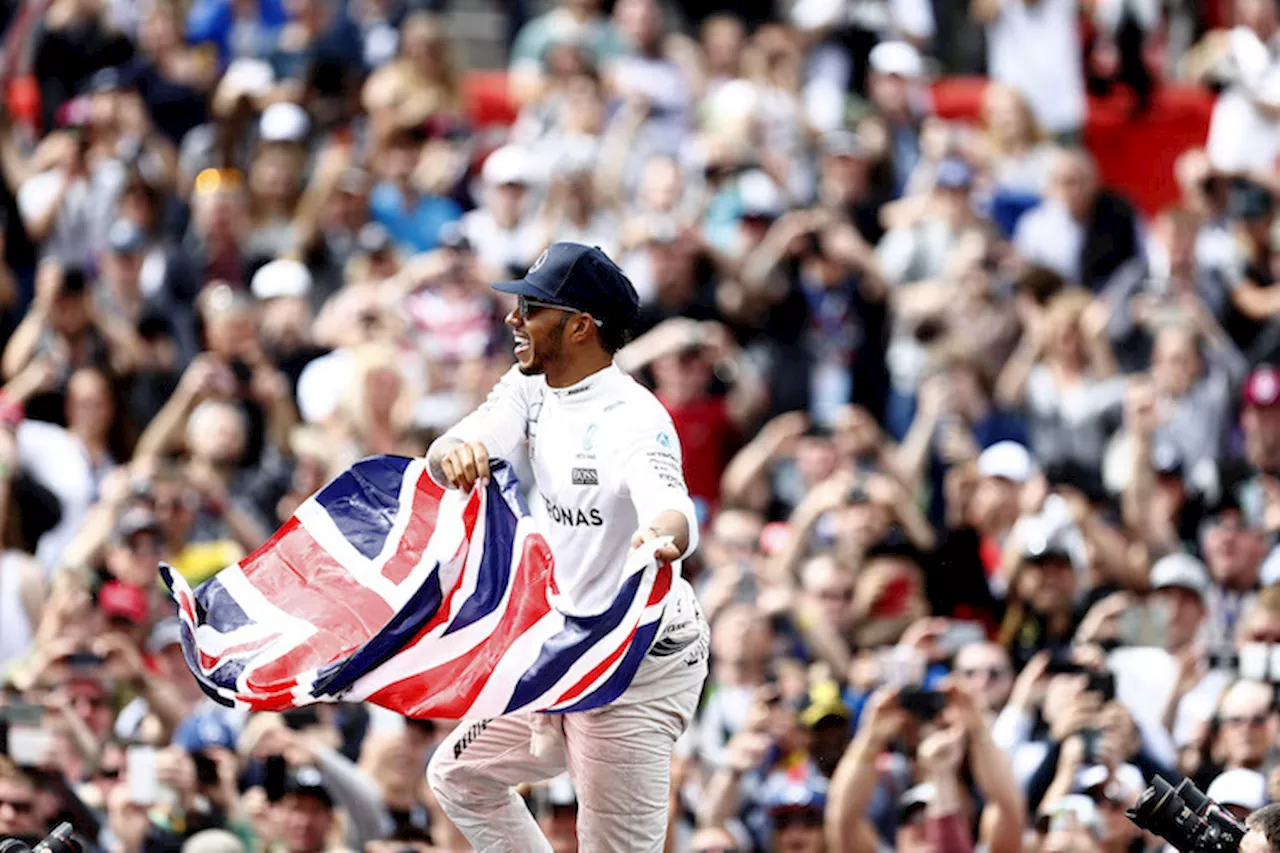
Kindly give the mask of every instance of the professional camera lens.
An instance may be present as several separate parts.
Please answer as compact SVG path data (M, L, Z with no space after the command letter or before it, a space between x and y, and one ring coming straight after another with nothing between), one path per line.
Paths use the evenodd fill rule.
M39 843L33 849L32 853L82 853L83 849L82 845L75 835L73 827L68 821L60 824Z
M0 842L0 853L83 853L84 847L83 843L75 834L71 822L62 822L51 833L33 847L29 847L19 839L7 839Z
M1140 827L1163 837L1178 850L1189 851L1196 849L1196 842L1210 828L1207 822L1194 814L1170 784L1160 776L1152 778L1152 785L1142 794L1132 810L1127 813L1130 819Z
M1173 790L1196 815L1204 815L1212 802L1189 778L1184 778Z
M1183 782L1176 790L1163 778L1156 776L1151 780L1151 785L1140 797L1135 807L1125 814L1138 826L1162 837L1182 853L1237 853L1245 829L1191 784ZM1199 804L1207 811L1204 817L1197 815L1183 798L1181 792L1186 792L1192 802Z

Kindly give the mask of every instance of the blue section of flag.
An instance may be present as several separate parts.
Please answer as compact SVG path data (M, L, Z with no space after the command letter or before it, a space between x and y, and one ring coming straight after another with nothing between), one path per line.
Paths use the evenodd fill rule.
M194 595L197 611L205 621L218 625L223 632L228 632L250 625L252 622L239 603L215 576L197 588Z
M245 668L245 658L236 658L222 664L210 674L210 679L219 687L232 690L236 689L237 683Z
M399 494L410 459L403 457L382 456L359 461L329 484L314 498L326 511L346 540L365 558L374 559L382 552L399 511Z

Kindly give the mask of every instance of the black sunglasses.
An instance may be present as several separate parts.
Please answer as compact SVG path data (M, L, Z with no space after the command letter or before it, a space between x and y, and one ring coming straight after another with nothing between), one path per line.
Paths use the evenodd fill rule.
M520 319L526 321L540 310L554 310L569 313L587 313L573 307L532 299L520 294L517 299L517 305L516 312ZM601 321L588 314L593 323L598 327L604 325Z

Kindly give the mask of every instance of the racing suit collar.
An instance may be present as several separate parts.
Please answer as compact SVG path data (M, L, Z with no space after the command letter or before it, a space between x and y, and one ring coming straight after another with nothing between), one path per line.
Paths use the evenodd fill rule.
M549 391L566 403L584 402L596 399L602 393L602 389L607 389L623 376L622 371L612 362L606 367L569 386L558 388L547 386Z

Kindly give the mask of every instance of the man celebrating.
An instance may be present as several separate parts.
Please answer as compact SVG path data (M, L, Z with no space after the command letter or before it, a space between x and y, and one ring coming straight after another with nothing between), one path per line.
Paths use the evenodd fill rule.
M518 305L505 319L514 332L517 365L501 379L484 404L431 445L427 458L434 479L465 491L488 481L491 459L513 460L527 451L539 497L531 509L555 557L554 589L557 609L571 616L594 616L609 607L623 585L628 554L649 540L660 540L656 553L659 560L676 561L697 548L697 522L682 474L680 448L671 419L654 396L614 365L613 356L625 342L638 310L638 297L624 273L598 248L556 242L538 258L523 279L494 285L497 290L517 295ZM427 776L444 812L481 853L552 850L512 786L570 772L579 799L578 832L581 850L661 851L666 837L671 747L694 715L706 674L709 632L689 585L681 578L671 592L658 635L628 689L614 703L596 710L558 715L516 715L460 725L434 753Z

